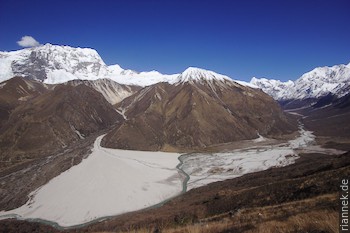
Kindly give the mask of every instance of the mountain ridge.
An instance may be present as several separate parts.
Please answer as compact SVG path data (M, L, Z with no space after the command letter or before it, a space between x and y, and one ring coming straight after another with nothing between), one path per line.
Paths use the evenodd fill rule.
M350 92L350 63L348 64L343 64L331 66L317 67L301 76L301 77L294 81L289 80L285 82L278 80L262 78L257 78L253 77L250 82L252 84L257 86L275 99L279 101L304 100L309 99L316 99L331 94L336 96L339 98Z
M0 82L7 80L15 76L19 76L28 77L49 84L58 84L67 82L73 80L87 80L110 79L120 84L128 85L147 86L162 82L175 83L181 74L163 74L155 70L139 72L129 69L124 69L117 64L107 66L96 50L89 48L76 48L68 46L46 44L40 46L7 52L0 52ZM251 85L243 81L235 80L242 85ZM214 74L219 78L225 75ZM213 71L204 71L208 73ZM191 70L190 66L187 71ZM231 79L229 76L224 77Z
M278 104L270 96L259 90L243 86L231 80L204 80L200 77L172 84L166 83L160 83L143 88L116 105L117 110L125 115L125 121L106 135L102 141L102 146L113 148L137 150L164 151L183 151L200 150L210 145L212 145L240 140L257 138L259 134L264 135L278 135L290 133L296 129L283 113Z

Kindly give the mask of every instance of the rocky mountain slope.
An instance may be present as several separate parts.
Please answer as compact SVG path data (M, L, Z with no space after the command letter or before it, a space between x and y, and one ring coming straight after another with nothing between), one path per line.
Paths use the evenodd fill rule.
M195 68L189 68L179 75L174 84L164 83L159 83L142 89L133 95L125 99L117 105L118 110L124 114L126 121L119 127L110 132L103 140L103 145L108 147L128 149L147 150L183 150L204 148L209 145L229 142L237 140L257 138L259 134L265 135L289 133L295 128L289 122L276 102L262 91L243 86L233 81L226 76L220 75L213 72Z
M72 143L78 140L82 140L87 136L100 130L105 129L116 123L123 121L122 116L116 112L112 105L106 101L102 94L85 85L79 85L75 87L67 85L58 85L47 89L45 84L21 78L17 78L1 83L2 89L1 93L6 90L14 96L3 94L9 96L5 101L1 99L3 103L11 98L9 108L4 110L2 117L3 121L0 130L0 148L1 160L8 162L0 164L8 166L41 156L45 156L63 149Z
M277 100L285 106L285 108L295 108L315 103L320 98L329 94L331 94L339 98L349 93L350 91L350 63L346 65L337 65L330 67L319 67L303 75L295 81L282 82L278 80L271 80L263 78L261 79L253 78L250 83L257 86Z
M7 121L9 117L12 110L23 103L39 95L44 93L48 90L47 86L33 80L27 80L20 77L15 77L7 81L0 83L0 129L3 123L3 122Z
M326 140L330 140L334 141L338 140L343 141L348 141L348 138L350 138L350 93L339 98L337 96L330 94L327 95L318 99L316 103L315 103L309 107L296 110L296 112L304 116L303 121L306 127L311 130L315 132L316 135L324 139L330 137Z
M242 82L235 82L229 77L210 71L193 68L189 68L180 75L164 75L156 71L139 73L135 71L122 69L119 65L107 66L95 50L45 44L47 45L10 52L0 52L0 63L3 68L0 72L0 78L5 79L17 75L49 84L66 82L66 85L75 86L83 84L101 93L109 103L113 105L128 97L130 98L122 103L117 111L123 117L134 117L140 126L141 131L135 132L126 126L120 128L118 134L120 138L115 142L107 135L108 145L120 144L122 137L127 137L129 141L135 141L131 144L146 143L139 148L147 148L155 150L165 147L182 147L186 148L201 147L213 144L248 138L255 138L259 134L265 134L275 131L278 135L283 131L281 122L287 121L273 101L261 93L248 88L249 84ZM141 132L143 140L134 140L133 133L138 137ZM136 84L140 86L123 85L123 83ZM123 148L128 148L130 145L119 145ZM141 86L149 86L142 90L139 90ZM135 149L140 146L130 146ZM289 131L289 125L285 131Z
M350 88L350 63L346 65L338 65L331 67L319 67L303 75L295 81L282 82L277 80L260 79L252 78L251 83L259 87L264 91L275 98L282 105L284 109L289 109L303 116L303 122L307 128L315 132L315 134L324 140L346 141L349 136L350 114L349 102Z
M141 87L139 86L126 85L120 84L110 79L99 79L95 80L73 80L66 83L64 84L74 86L85 85L92 88L97 91L101 93L104 96L107 101L113 105L120 102L121 101L127 97L135 93L136 91L141 89Z

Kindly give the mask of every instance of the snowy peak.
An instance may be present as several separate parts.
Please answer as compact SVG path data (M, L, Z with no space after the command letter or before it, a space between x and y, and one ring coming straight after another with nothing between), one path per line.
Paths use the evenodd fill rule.
M249 83L257 87L258 87L271 96L276 100L280 100L284 99L288 91L289 90L294 86L294 82L290 80L286 82L283 82L279 80L260 78L253 77Z
M327 83L341 83L349 81L350 75L350 63L347 65L343 65L343 64L330 67L320 67L316 68L311 71L306 73L299 78L296 82L314 82L312 81Z
M260 78L262 79L252 78L250 83L257 86L277 100L293 100L297 99L300 100L318 98L329 94L330 93L340 98L350 92L350 63L346 65L337 65L330 67L320 67L316 68L311 71L304 74L294 82L292 81L282 82L278 80Z
M322 67L316 68L311 71L304 74L299 79L295 81L295 86L294 93L290 96L294 99L319 98L318 97L324 96L330 93L337 96L337 97L341 97L349 93L350 87L350 66L341 64L330 67Z
M78 47L76 48L68 46L54 45L48 43L39 47L29 48L29 50L38 51L45 54L52 53L54 53L50 56L57 55L65 55L69 54L69 55L78 59L82 62L82 61L86 61L88 62L92 60L101 62L103 65L104 63L102 59L99 55L96 50L89 48L82 48Z
M89 48L76 48L75 47L46 44L35 47L23 49L17 51L7 52L0 52L0 82L13 78L15 76L19 76L40 81L49 84L58 84L67 82L73 80L89 80L110 79L120 84L129 85L135 85L143 87L162 82L166 82L172 84L188 82L215 82L219 81L222 84L229 82L236 85L238 83L244 86L255 87L250 84L242 81L233 80L229 77L211 71L193 67L190 67L181 74L163 74L155 70L143 72L139 72L129 69L123 69L119 64L107 66L99 55L96 50Z
M119 65L117 64L113 65L108 66L108 68L111 74L114 75L118 75L123 71L125 70Z
M289 80L285 82L283 82L279 80L270 79L264 78L259 78L253 77L250 82L252 84L257 86L262 85L267 86L265 87L272 86L270 87L277 86L291 86L295 83L293 81Z
M229 81L233 81L232 79L227 76L216 73L212 71L199 68L192 67L188 67L184 72L179 75L175 82L176 83L194 82L201 81L215 81L213 80L219 81L223 81L227 80Z
M0 52L0 77L2 81L12 78L14 76L21 76L42 81L51 84L60 83L75 79L87 79L91 80L105 77L109 72L108 68L99 55L95 50L88 48L75 48L68 46L63 46L48 44L46 44L41 46L9 52Z

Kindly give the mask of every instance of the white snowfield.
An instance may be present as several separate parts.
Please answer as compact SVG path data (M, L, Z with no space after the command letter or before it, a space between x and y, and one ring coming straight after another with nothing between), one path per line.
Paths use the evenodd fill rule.
M100 147L100 143L103 136L99 136L95 142L92 154L77 165L64 172L31 194L31 199L24 205L16 209L5 212L0 212L0 219L12 214L20 218L29 219L38 218L58 223L59 225L64 227L76 225L88 222L101 217L121 214L141 209L155 205L165 200L175 196L182 192L183 188L183 177L176 167L179 163L179 154L175 153L130 151L122 150L108 149Z

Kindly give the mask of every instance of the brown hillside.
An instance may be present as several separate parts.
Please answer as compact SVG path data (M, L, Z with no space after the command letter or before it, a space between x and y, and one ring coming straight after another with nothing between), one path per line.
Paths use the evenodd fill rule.
M0 129L3 123L8 120L10 114L13 109L23 103L47 91L47 87L43 84L34 80L26 79L19 77L15 77L1 83L0 84Z
M290 124L277 103L270 97L261 91L242 86L232 81L214 81L183 82L173 85L165 83L160 83L143 89L122 101L117 107L121 110L125 110L128 119L120 127L115 129L104 138L102 144L107 147L140 150L185 150L199 149L211 145L245 139L257 138L258 133L262 135L278 135L292 132L296 128Z
M63 85L57 85L54 90L49 91L18 106L12 111L8 119L0 129L0 146L1 162L2 168L31 159L34 157L47 156L52 153L65 148L70 144L99 130L105 129L118 121L123 119L104 98L100 93L84 85L75 87Z

